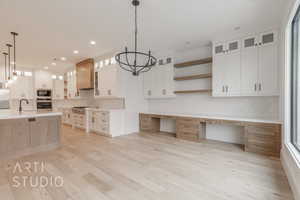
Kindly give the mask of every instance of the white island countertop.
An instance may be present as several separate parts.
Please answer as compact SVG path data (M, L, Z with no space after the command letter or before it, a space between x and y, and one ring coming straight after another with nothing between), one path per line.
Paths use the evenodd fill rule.
M28 111L24 111L20 113L20 112L13 110L0 110L0 120L15 119L29 118L46 117L56 116L60 116L63 114L60 112L46 112Z

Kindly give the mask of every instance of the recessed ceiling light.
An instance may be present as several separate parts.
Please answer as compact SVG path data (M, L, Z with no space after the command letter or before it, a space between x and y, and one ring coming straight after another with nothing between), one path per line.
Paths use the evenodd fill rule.
M48 70L48 66L45 66L44 69Z
M62 62L63 61L66 61L66 57L61 57Z
M78 54L80 52L78 50L74 50L73 52L74 54Z
M52 62L51 65L55 66L58 65L54 62Z
M94 41L90 41L91 46L92 45L95 45L97 43Z

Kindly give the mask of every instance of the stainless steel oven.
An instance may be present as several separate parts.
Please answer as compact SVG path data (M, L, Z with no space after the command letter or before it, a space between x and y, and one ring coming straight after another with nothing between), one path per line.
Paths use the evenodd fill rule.
M37 105L37 110L40 111L52 111L52 92L51 90L39 89L37 91L37 97L36 101Z
M37 98L52 98L52 91L51 90L39 89L37 91Z
M52 101L37 101L37 110L40 111L52 111Z

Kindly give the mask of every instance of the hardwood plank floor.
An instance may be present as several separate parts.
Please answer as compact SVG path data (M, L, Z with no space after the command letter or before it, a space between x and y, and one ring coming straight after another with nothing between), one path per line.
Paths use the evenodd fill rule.
M289 185L279 160L274 158L243 152L240 146L211 141L196 143L179 140L175 138L161 134L154 134L142 133L125 136L112 139L92 134L88 136L84 132L63 126L63 146L55 151L41 153L19 159L2 162L0 166L0 199L7 200L67 200L154 200L244 200L293 200ZM44 184L44 188L40 184L36 187L22 183L20 187L15 187L16 183L15 176L36 177L46 177L48 181L53 177L63 177L63 187L56 187L57 185ZM37 171L33 164L28 168L27 163L42 163ZM21 170L15 167L21 162ZM41 183L46 183L44 179Z

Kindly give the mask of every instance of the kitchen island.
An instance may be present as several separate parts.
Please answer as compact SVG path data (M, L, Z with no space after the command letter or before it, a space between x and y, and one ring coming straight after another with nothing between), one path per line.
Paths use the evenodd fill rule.
M56 112L41 113L33 111L27 111L20 113L15 111L7 110L0 110L0 160L12 159L31 154L43 151L46 151L54 149L60 146L61 126L61 117L62 113Z

